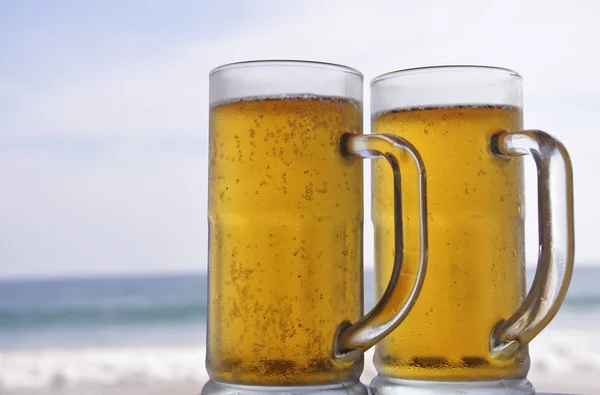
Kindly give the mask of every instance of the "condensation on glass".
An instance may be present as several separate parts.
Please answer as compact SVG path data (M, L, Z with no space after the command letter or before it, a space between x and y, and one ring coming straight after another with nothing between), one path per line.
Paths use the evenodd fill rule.
M375 364L379 374L370 386L374 394L534 394L533 386L526 379L530 364L527 344L552 320L563 300L571 277L574 255L572 169L568 153L562 144L543 131L523 130L522 97L522 78L517 72L501 68L469 66L441 66L392 72L376 78L371 82L371 115L373 132L397 135L409 141L420 154L427 169L428 189L429 269L420 296L406 320L376 347ZM394 260L394 250L390 169L375 162L372 169L373 211L375 238L376 289L382 295ZM532 155L538 170L539 259L537 271L530 291L526 295L524 229L525 210L523 155ZM419 240L414 234L420 199L413 185L419 175L416 169L401 160L403 172L404 275L400 277L399 290L412 282L418 263Z
M358 381L363 367L363 351L375 344L404 320L416 300L423 282L427 259L426 183L424 166L415 150L399 136L362 135L362 74L354 69L331 64L295 61L256 61L221 66L210 73L209 220L209 300L206 367L212 380L202 389L204 394L304 393L309 394L366 394L366 388ZM363 175L361 158L385 158L391 168L393 211L396 251L387 289L373 310L363 316ZM399 158L408 154L421 174L414 181L421 198L416 238L422 240L418 268L412 284L404 283L406 298L397 300L399 278L402 274L402 226Z

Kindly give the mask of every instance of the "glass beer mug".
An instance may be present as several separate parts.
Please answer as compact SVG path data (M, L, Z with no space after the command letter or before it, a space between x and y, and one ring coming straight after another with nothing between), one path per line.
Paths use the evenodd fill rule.
M568 153L561 143L542 131L522 130L522 79L515 71L491 67L444 66L397 71L377 77L371 82L372 130L377 133L391 133L409 140L419 152L427 169L428 191L429 265L427 276L418 300L406 320L376 346L374 362L379 375L370 383L373 394L396 394L410 395L441 394L482 395L534 394L534 389L526 378L530 364L527 345L554 317L566 293L573 268L574 252L572 169ZM376 287L382 294L394 260L392 184L390 170L375 161L372 170ZM524 194L523 157L526 153L534 157L538 172L539 254L537 271L530 292L525 297ZM412 283L418 269L420 242L413 232L417 226L419 197L412 185L419 176L414 166L404 166L404 153L400 159L403 166L403 222L405 229L404 266L399 285L401 291Z
M203 394L366 394L366 388L358 381L363 367L363 352L396 327L406 316L420 291L426 267L427 247L426 206L419 206L421 225L416 227L421 245L412 283L403 283L409 296L402 300L395 298L402 260L401 206L398 155L407 152L421 175L413 180L420 196L425 197L425 173L418 154L399 136L362 135L362 73L349 68L330 64L295 61L256 61L221 66L210 73L209 222L209 298L206 366L211 379L204 387ZM394 243L396 247L388 288L372 311L363 317L363 259L362 255L363 197L363 175L361 158L386 158L393 170L391 197L395 202L391 215L396 218Z

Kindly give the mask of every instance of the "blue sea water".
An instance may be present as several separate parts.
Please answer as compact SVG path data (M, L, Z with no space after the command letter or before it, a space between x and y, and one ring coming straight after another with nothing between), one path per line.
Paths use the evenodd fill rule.
M37 280L0 281L0 349L21 349L47 347L55 347L149 344L157 343L198 342L204 341L207 295L206 286L207 280L205 275L179 275L158 277L120 277Z
M0 350L8 350L94 346L147 345L203 343L205 339L207 304L207 280L205 275L179 275L158 277L116 277L77 279L28 280L0 281ZM600 328L600 267L577 267L574 273L569 292L562 308L552 325L554 327L583 327ZM368 271L365 275L365 309L373 305L373 273ZM533 278L533 272L528 270L528 279Z
M34 393L40 389L70 386L110 386L136 383L144 385L168 381L202 383L208 379L204 368L207 301L207 278L202 275L179 275L177 276L0 281L0 392L15 390ZM566 301L555 320L529 347L532 358L532 374L544 377L569 376L583 369L596 375L600 373L600 268L578 267L575 271ZM365 309L373 305L373 273L365 273ZM364 374L374 376L375 369L367 357Z

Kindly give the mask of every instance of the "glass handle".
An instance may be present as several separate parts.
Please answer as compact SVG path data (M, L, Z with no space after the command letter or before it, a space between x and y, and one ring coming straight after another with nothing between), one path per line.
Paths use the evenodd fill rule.
M372 310L352 325L348 320L340 325L334 341L334 356L339 359L346 360L351 360L361 356L363 352L374 345L398 326L405 318L413 306L422 288L426 270L428 257L428 244L426 190L426 174L422 159L415 148L407 141L395 135L389 134L380 134L360 135L348 133L344 137L341 142L343 154L348 158L356 159L379 158L385 158L392 167L394 179L394 221L395 237L394 241L395 253L393 269L388 285L382 297ZM419 177L418 181L420 210L420 262L416 278L407 300L402 306L397 306L392 303L392 297L398 290L398 284L403 262L403 236L401 190L401 175L398 155L399 151L404 151L411 157L417 166Z
M531 154L537 166L539 252L536 273L530 290L520 307L510 318L500 323L493 329L490 339L490 350L493 357L500 359L512 358L520 351L521 347L527 344L544 329L556 314L565 297L570 281L574 263L573 177L571 160L564 145L545 132L536 129L516 132L499 132L492 137L492 152L499 157L508 158Z

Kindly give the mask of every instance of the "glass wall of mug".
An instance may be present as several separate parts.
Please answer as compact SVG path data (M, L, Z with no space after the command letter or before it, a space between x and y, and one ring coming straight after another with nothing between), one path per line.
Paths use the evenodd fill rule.
M573 263L572 173L569 157L562 144L542 131L523 131L522 78L515 71L490 67L447 66L405 70L376 77L371 84L372 132L398 135L410 141L421 155L427 169L428 184L429 270L419 299L406 321L376 346L375 363L379 376L372 384L373 393L425 394L441 382L515 380L512 384L498 384L501 392L512 385L519 394L534 392L525 379L530 365L527 343L551 320L561 303L568 286ZM375 161L372 170L376 281L379 294L383 293L393 260L393 231L390 214L394 204L388 197L390 170ZM533 287L526 299L524 225L525 213L523 155L530 152L538 165L540 252L538 270ZM405 267L400 279L400 290L404 282L411 283L420 245L413 231L418 198L411 186L418 173L408 165L403 170L403 193L405 237ZM494 384L484 391L482 386L470 387L477 394L494 393ZM428 386L411 380L438 382ZM446 387L446 391L457 391L454 387Z
M271 392L298 393L363 394L367 390L358 380L363 368L362 351L378 341L402 320L414 302L423 279L426 253L422 254L418 278L408 286L413 295L406 303L394 305L395 315L381 314L375 310L363 317L363 265L362 250L363 202L363 175L360 148L372 148L368 154L377 157L375 144L402 147L401 138L391 142L379 141L377 136L362 136L362 73L350 68L331 64L296 61L258 61L226 65L213 70L210 75L209 202L209 301L206 364L211 380L204 388L204 394L235 394ZM390 303L391 297L382 297L379 310L389 311ZM396 281L389 288L396 293ZM424 237L425 228L416 231Z

